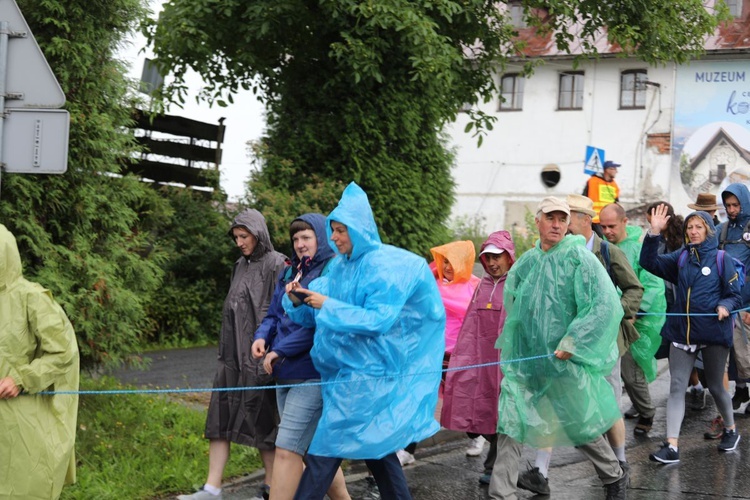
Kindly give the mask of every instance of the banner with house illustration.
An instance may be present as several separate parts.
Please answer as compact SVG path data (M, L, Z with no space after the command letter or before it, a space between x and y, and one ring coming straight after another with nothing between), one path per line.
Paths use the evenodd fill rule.
M691 199L695 199L698 193L705 192L714 193L719 200L721 191L731 182L744 182L750 184L750 61L707 62L696 61L688 65L678 66L676 77L673 148L672 153L672 168L678 170L684 188Z

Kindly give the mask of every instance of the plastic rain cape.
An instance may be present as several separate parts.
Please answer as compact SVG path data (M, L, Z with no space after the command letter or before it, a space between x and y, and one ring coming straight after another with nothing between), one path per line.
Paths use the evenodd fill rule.
M479 283L480 279L472 274L476 254L473 242L467 240L448 243L431 249L434 261L430 266L437 275L437 285L446 311L445 352L453 353L459 333L475 290ZM446 258L450 262L454 270L454 279L448 283L444 282L443 269Z
M648 382L652 382L656 378L657 370L655 354L661 344L661 329L666 319L666 299L664 291L664 281L642 268L639 262L641 247L640 239L642 230L634 226L626 226L627 237L617 245L625 254L639 280L645 289L639 310L654 314L638 316L634 326L640 335L639 339L630 346L630 351L635 361L642 369Z
M75 459L74 452L78 399L76 395L43 396L34 394L44 390L78 391L79 371L79 355L74 331L63 310L42 287L23 278L20 259L14 236L0 224L0 378L11 377L27 394L0 402L0 499L48 500L59 497L62 487L75 481Z
M584 444L607 431L621 416L611 387L605 378L611 371L618 357L616 338L623 313L617 293L605 269L587 248L582 236L566 236L561 242L546 252L541 251L538 241L534 248L523 254L509 271L504 291L504 303L508 314L502 335L496 345L502 352L504 376L499 404L498 431L533 447L565 446ZM513 363L515 359L551 354L556 350L564 350L574 354L567 362L551 357Z
M413 442L427 438L440 429L434 417L444 348L445 313L433 276L425 260L409 252L381 243L366 194L354 182L346 188L337 207L328 217L327 230L330 239L330 222L334 220L346 225L353 245L350 258L340 254L331 261L327 275L312 282L309 288L329 296L320 310L315 310L316 332L311 355L323 383L334 382L322 387L324 407L309 453L322 456L358 459L381 458ZM304 324L313 310L307 306L294 307L285 295L283 305L294 321Z

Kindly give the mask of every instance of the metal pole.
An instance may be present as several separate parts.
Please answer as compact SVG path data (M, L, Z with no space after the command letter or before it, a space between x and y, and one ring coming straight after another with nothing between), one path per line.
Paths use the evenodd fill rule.
M8 49L9 32L10 30L8 21L0 21L0 197L2 185L1 177L4 166L2 162L3 134L5 111L6 81L7 71Z

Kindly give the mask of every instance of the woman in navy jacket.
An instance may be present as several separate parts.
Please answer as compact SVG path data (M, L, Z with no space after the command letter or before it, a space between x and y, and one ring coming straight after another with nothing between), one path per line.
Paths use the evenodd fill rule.
M325 225L326 218L322 214L312 213L303 215L293 221L290 227L290 236L294 250L291 265L285 268L280 275L266 316L255 333L252 349L253 356L257 358L265 357L263 365L267 373L273 374L277 382L277 402L281 418L276 443L276 452L270 490L276 500L292 499L303 472L303 458L315 432L322 409L321 385L313 385L320 381L320 375L314 367L310 354L313 343L315 328L304 327L293 322L286 314L281 304L287 283L296 279L304 287L325 272L328 262L335 254L328 244ZM328 493L333 500L349 499L342 473L340 469Z
M661 334L670 342L669 361L671 380L667 409L667 440L660 450L650 455L650 460L662 463L679 463L678 439L685 408L685 393L696 357L702 352L707 385L725 422L725 427L718 450L730 451L736 448L740 438L734 424L731 398L723 385L724 370L732 343L733 318L729 313L741 307L742 301L737 271L730 255L719 251L713 221L705 211L693 212L685 218L684 228L685 248L666 254L658 255L661 230L666 226L670 217L666 205L660 205L652 211L651 227L644 240L640 257L641 267L676 285L675 302L671 312L683 314L668 317Z

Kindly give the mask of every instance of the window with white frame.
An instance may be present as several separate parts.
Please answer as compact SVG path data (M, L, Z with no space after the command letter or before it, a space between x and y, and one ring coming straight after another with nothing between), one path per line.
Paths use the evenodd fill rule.
M742 15L743 0L725 0L726 5L729 9L731 15L736 18Z
M572 71L560 73L559 78L559 83L558 110L579 110L583 108L583 94L584 72Z
M504 74L501 78L500 99L498 111L522 111L523 105L524 78L520 74Z
M620 98L620 109L644 109L646 102L646 83L648 79L647 71L643 69L637 69L635 70L626 70L621 73Z
M511 25L516 28L527 28L527 25L524 18L524 8L523 4L519 1L512 1L508 3L508 8L510 16L511 21Z

